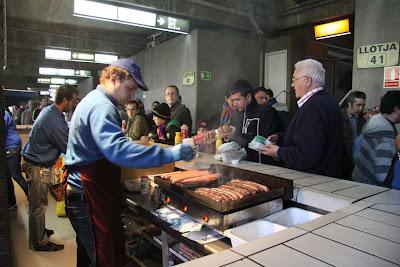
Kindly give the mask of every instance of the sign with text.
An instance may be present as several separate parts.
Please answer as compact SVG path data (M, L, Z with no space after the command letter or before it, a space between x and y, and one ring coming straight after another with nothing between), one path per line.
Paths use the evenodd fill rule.
M384 78L383 87L386 88L399 88L400 86L400 66L395 66L393 67L385 67L384 70Z
M211 80L211 72L207 71L201 71L201 80Z
M194 85L195 81L195 72L193 71L189 72L185 72L183 78L183 85Z
M388 42L390 43L372 44L374 45L360 46L357 50L357 68L371 68L393 66L398 65L399 61L399 42Z
M156 21L156 27L175 31L184 32L189 32L189 20L167 16L157 14Z

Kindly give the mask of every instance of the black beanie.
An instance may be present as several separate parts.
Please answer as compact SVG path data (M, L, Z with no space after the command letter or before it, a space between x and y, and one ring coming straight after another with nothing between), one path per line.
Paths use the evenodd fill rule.
M171 111L169 106L165 103L161 103L152 110L153 115L162 119L167 120L171 118Z

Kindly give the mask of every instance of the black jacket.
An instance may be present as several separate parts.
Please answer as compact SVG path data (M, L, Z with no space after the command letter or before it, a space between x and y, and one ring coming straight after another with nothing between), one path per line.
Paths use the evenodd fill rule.
M344 143L345 147L344 152L344 172L343 177L347 179L351 180L351 178L352 172L354 168L353 153L353 142L354 144L352 130L350 122L350 120L345 109L342 109L343 127ZM366 122L364 118L360 116L357 121L357 131L356 136L360 135L361 133L362 128Z
M267 138L270 135L279 131L277 113L272 107L257 105L253 100L246 108L245 112L240 112L234 111L232 115L231 124L237 129L231 139L231 140L246 148L247 154L247 160L257 162L278 165L278 162L270 157L261 154L257 151L248 148L248 145L257 134Z
M284 145L279 148L278 153L278 157L282 160L285 167L301 171L329 176L333 177L342 178L343 166L343 150L344 146L343 135L343 125L341 113L338 103L323 90L314 95L298 110L284 135Z

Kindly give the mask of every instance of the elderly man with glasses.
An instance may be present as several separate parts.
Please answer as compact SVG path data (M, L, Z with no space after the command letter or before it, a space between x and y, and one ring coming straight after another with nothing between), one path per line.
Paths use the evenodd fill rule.
M343 127L340 108L337 102L324 90L325 80L325 70L320 62L312 59L306 59L295 64L295 69L292 80L292 86L294 89L299 109L287 129L286 132L270 136L269 140L273 142L278 142L278 145L266 145L261 152L266 155L271 156L282 161L285 167L301 171L334 177L341 178L343 169L343 149L344 145L343 136Z

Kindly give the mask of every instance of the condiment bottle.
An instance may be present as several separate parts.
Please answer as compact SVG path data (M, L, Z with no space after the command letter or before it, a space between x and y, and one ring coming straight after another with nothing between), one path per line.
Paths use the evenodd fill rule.
M175 135L175 145L177 145L181 143L181 133L180 132L176 132Z
M182 140L189 137L189 127L185 124L184 123L181 127L181 138Z
M216 153L218 152L218 148L223 144L223 140L221 135L219 134L217 130L216 131L216 137L215 135L216 139L215 145L216 149Z

